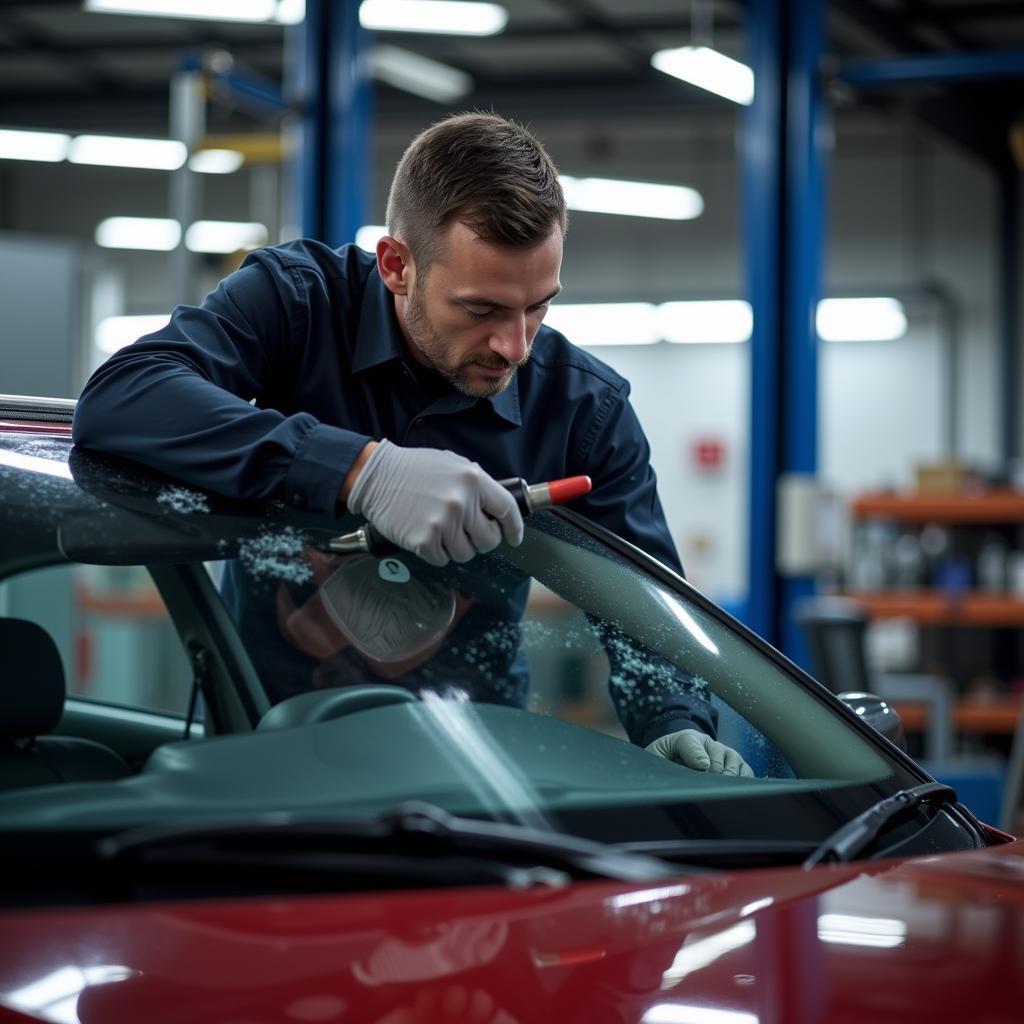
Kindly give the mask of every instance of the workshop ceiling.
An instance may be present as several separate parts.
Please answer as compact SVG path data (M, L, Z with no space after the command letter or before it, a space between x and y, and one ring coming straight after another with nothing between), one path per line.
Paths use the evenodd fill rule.
M0 126L161 135L168 124L168 79L185 55L214 48L229 51L237 68L282 82L284 27L84 13L79 0L0 0ZM692 3L680 0L504 0L511 19L502 35L481 39L388 33L379 39L457 67L473 76L475 91L456 106L490 108L527 117L539 114L658 116L736 109L728 102L652 70L649 57L657 49L688 42ZM1024 48L1024 4L1016 0L830 0L828 49L840 60L908 54ZM866 97L868 104L900 104L916 113L941 104L947 121L950 107L963 113L963 144L972 145L972 137L1005 138L1007 125L1021 116L1019 83L1004 81L910 91L897 98ZM737 0L714 0L715 46L742 59L745 4ZM381 124L448 109L380 84L376 90L375 114ZM209 128L215 132L266 127L268 114L221 102L211 104Z

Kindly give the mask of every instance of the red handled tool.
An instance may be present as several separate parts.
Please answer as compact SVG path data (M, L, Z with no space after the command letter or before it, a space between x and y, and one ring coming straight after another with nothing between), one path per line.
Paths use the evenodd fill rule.
M576 476L532 485L521 478L504 479L499 482L514 498L523 516L527 516L534 511L571 501L590 492L593 486L590 476ZM373 525L369 523L355 531L332 539L328 543L328 550L339 554L368 553L380 557L393 553L401 549L381 535Z

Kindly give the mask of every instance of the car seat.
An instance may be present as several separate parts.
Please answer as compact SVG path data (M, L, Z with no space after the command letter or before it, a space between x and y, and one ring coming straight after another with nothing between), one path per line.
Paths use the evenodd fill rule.
M87 739L45 735L56 727L63 712L65 693L64 671L57 647L47 632L32 621L0 617L0 791L55 783L111 780L131 775L130 767L114 750Z

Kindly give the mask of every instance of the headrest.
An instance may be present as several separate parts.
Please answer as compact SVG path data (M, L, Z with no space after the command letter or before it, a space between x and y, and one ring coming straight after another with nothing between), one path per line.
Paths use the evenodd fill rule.
M50 732L57 724L63 711L65 688L63 665L55 643L45 630L31 621L11 618L0 618L0 739L22 739Z

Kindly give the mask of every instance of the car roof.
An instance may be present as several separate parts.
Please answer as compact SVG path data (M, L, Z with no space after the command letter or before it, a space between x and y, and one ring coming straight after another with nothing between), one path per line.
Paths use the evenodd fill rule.
M47 397L0 394L0 431L16 433L35 433L70 437L73 414L76 403L74 399L51 398Z
M187 485L130 461L74 446L69 431L74 402L0 396L0 578L33 567L70 560L87 564L132 565L216 560L235 556L241 543L273 535L292 545L300 534L322 543L355 525L353 516L342 520L299 513L278 501L242 503Z

